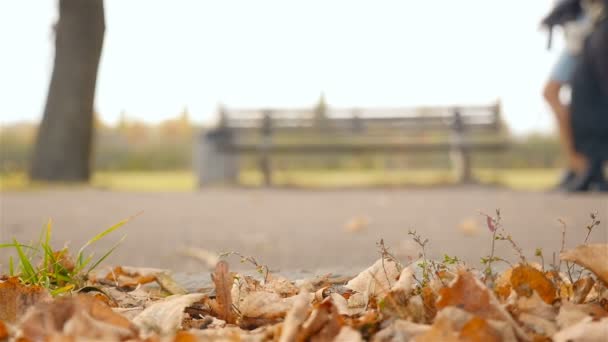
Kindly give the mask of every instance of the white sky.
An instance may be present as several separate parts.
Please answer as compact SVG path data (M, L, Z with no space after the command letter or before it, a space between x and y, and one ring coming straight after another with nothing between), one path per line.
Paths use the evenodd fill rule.
M105 121L115 122L124 109L130 117L154 122L176 116L186 105L195 121L204 121L212 117L218 103L234 106L312 106L322 90L331 106L409 106L427 104L453 104L488 103L499 97L503 100L506 119L516 133L553 130L553 120L540 96L541 88L559 50L546 51L546 34L538 30L538 22L552 4L551 0L404 0L399 1L313 0L292 1L282 0L197 0L106 0L106 34L97 86L96 107ZM0 116L2 122L40 119L52 67L53 45L51 26L57 17L56 0L22 0L0 2Z

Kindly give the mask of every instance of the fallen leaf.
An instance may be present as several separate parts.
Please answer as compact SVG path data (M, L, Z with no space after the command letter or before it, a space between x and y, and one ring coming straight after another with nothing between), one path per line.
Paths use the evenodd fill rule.
M340 332L342 325L342 320L337 309L329 297L323 302L317 305L316 306L307 320L303 323L301 333L296 340L301 341L332 341Z
M580 245L573 249L565 251L560 254L560 259L566 261L570 261L575 263L588 269L598 276L599 279L602 280L605 285L608 286L608 243L603 244L590 244Z
M173 295L180 294L185 294L188 292L180 285L168 274L164 272L156 273L156 281L162 289Z
M594 278L589 277L583 277L575 282L573 285L573 295L572 302L579 304L583 303L592 289L595 284Z
M556 319L557 313L556 309L541 299L537 292L535 292L529 297L518 297L515 303L515 307L518 313L524 313L529 314L540 317L546 320L552 321Z
M608 317L608 313L598 304L575 304L567 302L562 305L556 318L556 321L560 329L566 328L576 324L590 317L594 319L600 319Z
M340 331L338 335L332 340L335 342L362 342L364 341L360 332L351 328L347 326L343 326Z
M282 297L289 297L294 296L298 294L299 290L292 282L285 278L277 275L269 274L265 283L263 287L266 291L278 293Z
M43 302L36 305L24 315L19 325L20 331L20 337L35 341L64 337L60 339L71 338L84 338L102 340L120 340L137 337L138 333L137 327L124 317L116 313L103 302L88 295L81 294L73 297L58 298L51 302Z
M182 322L184 315L184 309L194 303L203 299L205 295L201 294L189 294L185 295L174 295L152 304L134 318L133 323L140 327L144 333L149 334L149 333L158 332L164 335L173 333L181 327Z
M9 336L8 328L5 323L1 320L0 321L0 341L3 340L7 340Z
M444 342L462 342L458 335L458 331L454 327L452 321L444 317L436 319L436 320L429 330L421 334L416 336L409 341L418 342L435 342L439 341Z
M22 284L17 277L12 277L0 282L0 319L10 323L16 322L18 318L22 316L29 307L41 302L49 301L51 298L47 290L39 286L27 286Z
M304 294L301 294L295 299L292 307L287 314L285 320L283 324L282 332L280 337L279 342L288 342L295 341L301 327L308 315L308 311L310 306L310 297Z
M535 335L539 335L548 338L557 332L558 328L557 324L553 322L542 317L526 313L522 313L518 318L521 323L530 330L534 332Z
M488 320L497 320L507 322L520 339L527 340L531 339L527 333L521 329L508 312L503 308L494 295L483 283L469 272L463 271L459 271L457 278L447 287L440 290L439 297L436 306L442 312L450 306L459 308ZM435 320L439 319L436 316Z
M514 268L511 275L511 285L514 291L520 296L524 296L528 297L532 295L535 290L546 303L551 304L556 300L556 290L552 282L547 278L543 272L531 266L522 264Z
M461 271L453 283L446 287L440 290L436 306L440 310L449 306L455 306L461 308L466 311L484 318L493 319L502 319L504 318L497 308L495 303L491 302L491 293L484 285L469 272Z
M250 328L266 324L272 324L281 320L291 308L296 300L299 296L286 298L282 298L277 294L263 291L249 293L241 302L239 308L241 315L239 322L239 326ZM303 293L302 296L308 297L309 303L312 299L313 294Z
M502 338L500 334L493 329L487 322L487 321L479 317L474 317L464 324L459 333L459 337L463 340L469 342L501 342Z
M604 318L598 321L594 321L590 316L580 322L560 331L553 336L553 341L556 342L589 341L606 341L606 337L608 336L608 318Z
M409 341L415 337L423 334L427 332L431 329L430 325L414 323L406 320L395 320L387 327L375 334L372 340L374 342L406 341Z
M395 283L399 276L399 271L397 265L394 261L386 259L378 259L372 266L358 274L358 275L347 283L346 287L354 291L361 293L365 293L371 297L381 298L388 292Z
M187 331L178 331L173 339L173 342L197 342L198 338L193 334Z
M219 308L219 318L231 324L236 321L232 308L232 301L231 292L233 284L233 277L229 272L229 268L228 263L224 261L219 261L216 266L215 271L212 275L212 279L215 285L216 293L216 298Z

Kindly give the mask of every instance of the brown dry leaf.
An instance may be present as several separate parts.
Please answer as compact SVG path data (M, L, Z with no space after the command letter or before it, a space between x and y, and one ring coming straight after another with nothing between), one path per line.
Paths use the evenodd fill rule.
M229 268L228 263L224 261L221 261L217 263L214 273L212 275L212 279L215 285L216 293L216 298L219 308L219 318L231 324L235 323L236 319L232 309L232 301L231 292L233 284L233 277L229 272Z
M533 315L538 316L546 320L554 321L557 315L556 309L553 306L548 304L541 299L537 292L535 292L529 297L518 297L515 303L515 307L519 313L524 313Z
M364 341L360 332L351 328L347 326L343 326L340 331L338 335L334 338L333 342L362 342Z
M280 337L279 342L288 342L295 341L300 329L301 325L303 324L307 317L310 305L310 297L304 294L300 294L295 300L292 307L287 314L285 320L283 324L282 332Z
M432 322L437 313L437 306L436 308L437 297L436 293L428 286L425 286L421 292L422 301L424 308L425 318L427 322Z
M590 277L583 277L575 282L573 285L573 296L572 301L575 303L580 304L585 302L585 300L595 284L595 280Z
M594 341L601 342L605 342L608 336L608 318L604 318L598 321L593 321L591 317L588 317L578 323L556 333L553 337L553 342L569 342L586 341L590 342Z
M575 263L588 269L598 276L598 278L602 280L607 287L608 285L608 243L602 244L590 244L580 245L573 249L560 253L560 259L566 261L570 261Z
M518 318L521 323L530 330L537 336L542 336L548 338L557 332L558 328L557 324L552 321L546 319L542 317L526 313L521 313Z
M84 338L102 340L122 340L138 336L138 328L124 317L114 312L105 303L87 295L80 295L76 296L60 298L48 303L44 302L38 304L24 316L20 323L20 337L35 341L53 338Z
M459 337L464 341L473 342L501 342L502 338L500 334L489 325L487 321L479 317L474 317L470 320L464 324L459 333Z
M444 317L443 317L435 319L436 320L429 330L424 333L414 337L411 341L416 342L435 342L439 341L446 342L462 342L458 335L458 331L454 327L452 321Z
M179 295L187 294L187 291L180 285L168 274L164 272L156 274L156 281L162 289L172 295L181 294Z
M28 286L21 284L17 277L12 277L4 281L0 282L0 319L10 323L16 322L18 318L22 316L30 306L32 306L38 303L50 300L51 298L47 290L39 286Z
M298 296L286 298L281 298L278 294L268 292L260 291L248 294L241 302L239 308L241 315L238 323L241 327L249 329L268 324L273 324L280 321L292 307L295 301ZM302 296L308 297L309 303L315 295L307 293L302 293Z
M449 306L455 306L461 308L470 313L489 319L504 319L503 315L498 310L495 303L492 303L490 291L476 278L471 273L464 271L460 271L455 281L447 287L440 290L439 294L439 298L435 306L440 310Z
M188 294L186 295L174 295L152 304L134 318L133 322L142 329L143 332L147 334L157 332L163 335L172 333L181 328L185 308L203 299L205 294Z
M266 281L264 285L264 289L270 292L274 292L285 298L297 295L299 293L299 289L292 282L285 278L277 275L269 274Z
M589 317L596 319L600 319L608 317L608 312L603 309L600 305L596 304L575 304L567 302L562 305L556 319L558 326L562 329L569 327L576 324L581 321Z
M511 286L519 296L524 296L528 297L532 295L533 291L536 291L545 302L549 304L552 304L556 298L556 290L552 282L547 278L543 272L529 265L519 265L512 270L511 279Z
M8 339L9 335L8 328L5 323L1 320L0 321L0 341L3 340Z
M405 320L395 320L387 327L375 334L372 340L374 342L406 341L409 341L413 338L419 335L423 334L427 332L431 329L431 325L419 324L415 323Z
M383 298L396 282L400 274L397 265L394 261L386 259L378 259L372 266L358 274L358 275L347 283L346 287L357 292L366 294L370 297Z
M191 333L187 331L178 331L173 339L173 342L197 342L198 338L194 335Z
M511 277L513 269L509 268L501 273L496 279L494 287L494 291L499 299L506 300L510 296L512 288L511 285Z
M316 306L308 319L303 323L301 332L296 340L299 341L332 341L339 333L343 324L343 321L331 299L327 298L326 300Z

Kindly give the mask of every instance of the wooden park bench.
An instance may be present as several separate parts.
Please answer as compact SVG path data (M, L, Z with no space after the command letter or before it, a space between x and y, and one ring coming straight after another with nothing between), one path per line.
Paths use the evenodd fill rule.
M321 104L315 108L305 109L236 109L220 108L217 126L201 134L196 154L199 185L203 186L216 183L234 183L238 180L239 168L238 156L243 155L257 156L265 185L272 185L272 157L280 155L305 155L318 156L324 154L332 155L370 153L396 154L448 152L460 183L472 182L471 152L497 152L505 149L507 143L500 133L502 129L500 102L485 106L473 106L406 108L329 108ZM407 137L418 136L422 133L435 139L411 139ZM483 135L487 139L476 139Z

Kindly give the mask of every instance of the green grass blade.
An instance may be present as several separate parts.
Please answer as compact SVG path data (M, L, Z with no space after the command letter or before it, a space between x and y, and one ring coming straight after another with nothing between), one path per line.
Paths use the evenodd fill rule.
M14 243L3 243L5 244L0 244L0 248L12 248L16 247L16 244ZM18 244L19 246L19 247L31 249L35 249L34 247L27 245L22 244Z
M126 235L124 235L119 241L99 259L89 268L85 275L87 275L92 271L102 262L124 241L126 237Z
M11 255L9 258L9 274L12 278L14 275L14 263L13 258Z
M77 259L79 263L82 262L82 254L85 248L86 248L110 233L114 231L127 223L135 217L139 215L140 214L133 216L121 221L100 233L95 236L82 246L78 253Z
M44 268L47 269L49 264L49 260L48 256L51 255L52 257L52 249L50 245L50 241L52 226L52 221L53 220L49 219L46 226L46 234L44 242L44 244L42 244L43 249L45 249L45 250L43 261ZM46 249L50 249L51 253L49 254L46 250Z
M21 248L20 244L14 238L14 245L19 257L22 269L26 277L25 281L31 281L37 283L38 279L37 274L35 270L30 261Z
M74 284L70 284L65 286L64 287L58 288L50 292L50 293L53 297L58 295L66 293L74 289L75 285Z

